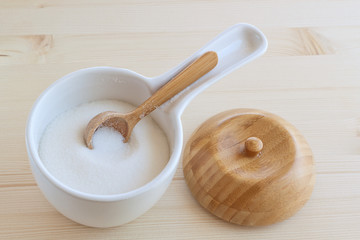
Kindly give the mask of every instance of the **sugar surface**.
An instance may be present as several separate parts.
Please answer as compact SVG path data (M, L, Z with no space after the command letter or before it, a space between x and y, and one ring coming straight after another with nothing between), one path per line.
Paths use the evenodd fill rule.
M39 153L41 160L52 175L65 184L72 188L83 192L97 194L113 194L124 193L133 190L142 186L158 175L168 162L169 156L169 148L166 136L156 123L149 116L141 120L135 127L128 143L122 143L123 138L121 134L110 128L104 127L97 130L93 137L93 143L94 149L91 150L87 148L84 142L83 135L88 121L97 114L104 111L109 111L128 112L135 107L123 102L112 100L102 100L84 104L63 113L47 126L40 142Z

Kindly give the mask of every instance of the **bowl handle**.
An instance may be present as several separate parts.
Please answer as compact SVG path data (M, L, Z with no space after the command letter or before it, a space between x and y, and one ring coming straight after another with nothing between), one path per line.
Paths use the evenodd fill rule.
M188 65L207 51L215 51L218 55L219 60L216 67L180 93L161 106L164 111L174 113L180 116L187 105L196 95L221 78L238 68L260 56L267 50L267 41L265 35L255 27L248 24L240 23L231 27L220 34L183 62L171 70L159 76L152 78L148 78L147 82L152 92L156 91L162 86L176 75Z

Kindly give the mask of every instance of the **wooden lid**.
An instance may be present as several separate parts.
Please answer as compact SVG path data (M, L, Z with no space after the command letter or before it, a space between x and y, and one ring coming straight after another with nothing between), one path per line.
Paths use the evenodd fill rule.
M266 225L281 221L295 214L306 202L310 198L315 180L313 158L311 150L305 139L296 128L276 115L259 110L249 109L236 109L221 113L204 122L193 134L185 147L183 159L183 170L186 181L193 195L202 206L215 215L226 221L242 225L254 226L259 225Z

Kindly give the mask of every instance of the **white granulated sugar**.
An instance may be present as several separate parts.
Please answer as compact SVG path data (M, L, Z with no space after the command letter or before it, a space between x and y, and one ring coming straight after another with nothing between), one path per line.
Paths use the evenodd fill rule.
M160 173L167 163L169 158L169 148L166 136L156 123L149 116L141 120L134 128L128 143L123 143L123 139L122 135L111 128L104 127L97 130L93 136L93 143L94 149L90 150L86 146L83 138L85 129L89 120L99 113L105 111L115 111L125 113L130 111L136 107L123 102L112 100L103 100L87 103L79 106L73 109L66 111L49 124L43 135L40 143L39 152L40 157L46 167L52 175L63 183L72 188L83 192L103 195L124 193L133 190L142 186L150 181Z

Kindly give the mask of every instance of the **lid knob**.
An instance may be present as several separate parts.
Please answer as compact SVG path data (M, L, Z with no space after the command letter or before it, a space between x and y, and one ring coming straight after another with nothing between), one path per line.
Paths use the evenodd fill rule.
M255 137L249 137L245 142L245 146L246 150L252 153L259 153L263 148L263 143L259 138Z

